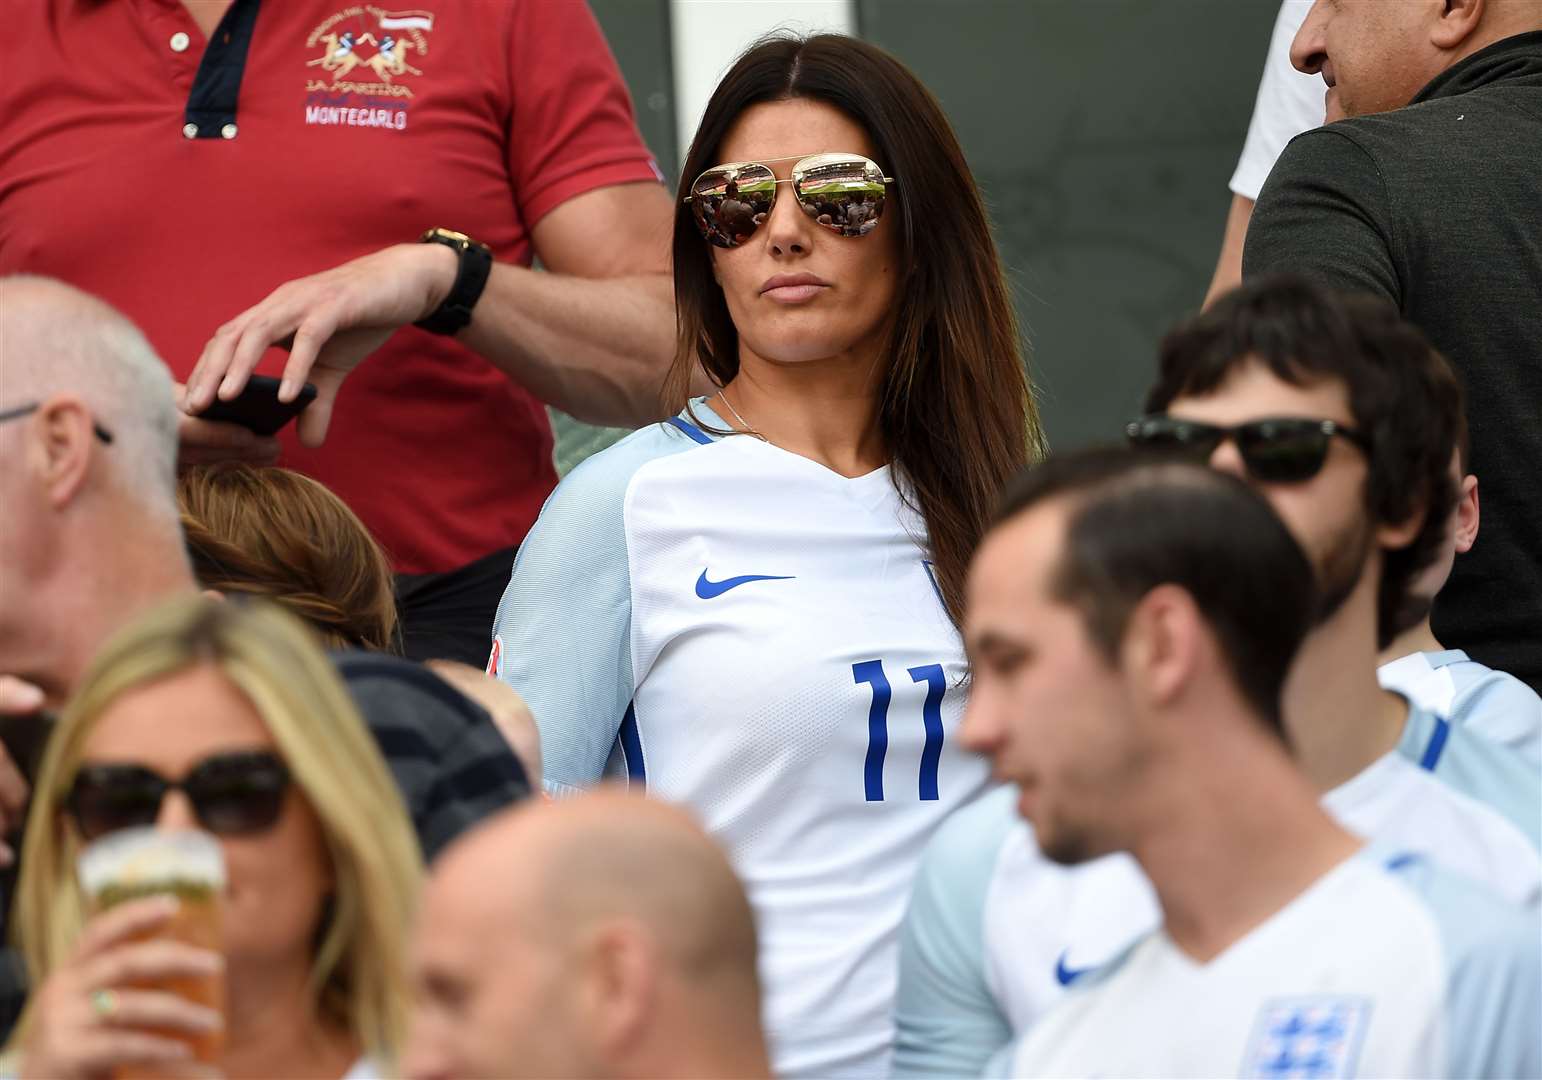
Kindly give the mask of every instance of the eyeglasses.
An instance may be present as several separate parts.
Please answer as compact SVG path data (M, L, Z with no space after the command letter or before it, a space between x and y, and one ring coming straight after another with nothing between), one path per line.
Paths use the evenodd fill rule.
M182 781L170 781L144 766L125 764L86 765L79 771L63 803L73 818L83 839L90 841L122 828L155 824L166 792L175 788L187 795L202 826L216 835L246 835L270 829L278 819L291 777L287 768L275 754L265 751L242 751L214 755L197 764Z
M12 408L0 412L0 423L23 417L34 413L41 407L41 403L34 402L29 404ZM113 441L113 435L99 423L93 419L93 431L95 435L105 445L110 445Z
M858 154L822 153L795 160L790 179L777 179L770 167L760 162L726 163L707 170L696 178L686 199L704 239L724 249L740 246L767 220L781 184L790 184L801 209L816 223L843 237L865 236L876 227L886 199L886 188L896 180L886 176L875 162Z
M1296 483L1310 479L1320 471L1326 459L1330 439L1337 434L1369 454L1370 442L1362 433L1331 420L1299 418L1265 418L1234 426L1221 426L1155 414L1135 420L1126 425L1126 435L1134 446L1173 450L1204 462L1227 437L1233 439L1250 477L1263 482Z

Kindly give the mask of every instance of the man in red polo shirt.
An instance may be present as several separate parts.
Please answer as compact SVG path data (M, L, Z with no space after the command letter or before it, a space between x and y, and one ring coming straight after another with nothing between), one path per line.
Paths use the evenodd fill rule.
M57 277L109 300L139 323L179 380L186 380L216 330L287 282L305 278L332 298L341 324L370 327L335 336L314 375L322 397L274 443L213 421L184 420L183 461L229 456L283 463L337 490L374 531L399 571L408 654L483 662L494 609L516 548L555 482L545 401L594 423L637 424L656 417L658 384L673 347L673 312L666 266L672 204L638 132L617 66L583 0L520 0L473 4L435 0L408 9L332 0L36 0L11 13L5 78L0 81L0 274L23 271ZM258 372L280 375L286 356L251 335ZM379 347L338 392L342 374L326 363L347 352L351 363ZM415 242L435 226L469 235L470 246L444 234Z

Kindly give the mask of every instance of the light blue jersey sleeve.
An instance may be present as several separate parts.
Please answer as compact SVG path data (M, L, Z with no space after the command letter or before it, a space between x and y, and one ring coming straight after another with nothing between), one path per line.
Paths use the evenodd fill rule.
M632 596L625 517L626 495L638 470L652 460L701 445L693 426L672 421L643 428L579 465L554 491L521 547L494 621L493 673L523 696L540 731L544 787L553 795L569 794L598 782L619 742L625 753L634 681L631 659Z
M1450 663L1449 670L1455 690L1450 709L1450 719L1520 754L1533 770L1542 770L1542 698L1526 684L1508 673L1488 668L1458 655L1466 662Z
M1542 851L1542 774L1513 749L1502 746L1460 724L1454 724L1418 706L1412 706L1397 752L1431 772L1438 779L1479 802L1492 807L1517 826L1537 849Z
M1447 1065L1441 1076L1468 1078L1542 1078L1542 918L1535 909L1516 909L1466 878L1442 872L1423 858L1405 857L1389 863L1389 870L1424 900L1438 928L1446 961L1446 1028Z
M985 907L999 853L1017 819L1014 807L1015 789L1009 786L991 792L950 816L931 838L920 863L908 911L901 930L893 1074L898 1077L960 1077L980 1075L989 1060L1012 1038L1011 1029L987 983L985 964Z
M983 1068L979 1075L992 1080L996 1078L1009 1078L1014 1075L1016 1058L1026 1035L1022 1035L1015 1038L992 1055Z

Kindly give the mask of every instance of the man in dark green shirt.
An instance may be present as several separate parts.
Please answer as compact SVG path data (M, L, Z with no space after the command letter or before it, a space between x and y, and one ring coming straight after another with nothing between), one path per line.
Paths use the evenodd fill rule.
M1291 48L1296 68L1325 78L1328 125L1300 135L1285 149L1260 194L1244 250L1244 278L1291 270L1343 289L1367 292L1390 299L1452 362L1467 385L1472 469L1483 485L1483 539L1458 565L1435 605L1434 630L1441 641L1542 688L1542 0L1445 0L1444 4L1381 0L1318 0Z

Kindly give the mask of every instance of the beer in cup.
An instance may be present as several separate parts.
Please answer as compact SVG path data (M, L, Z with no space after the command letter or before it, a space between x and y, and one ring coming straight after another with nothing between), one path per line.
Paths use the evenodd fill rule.
M170 920L137 939L171 939L216 952L221 950L221 902L226 880L222 851L216 838L197 830L164 830L148 826L115 831L88 846L79 857L76 869L92 916L127 901L163 894L175 895L180 905ZM166 991L225 1015L225 989L222 973L136 982L130 987ZM161 1031L155 1033L188 1041L198 1062L217 1063L223 1048L223 1030L195 1036L183 1032ZM159 1074L122 1067L114 1074L120 1080L137 1080Z

